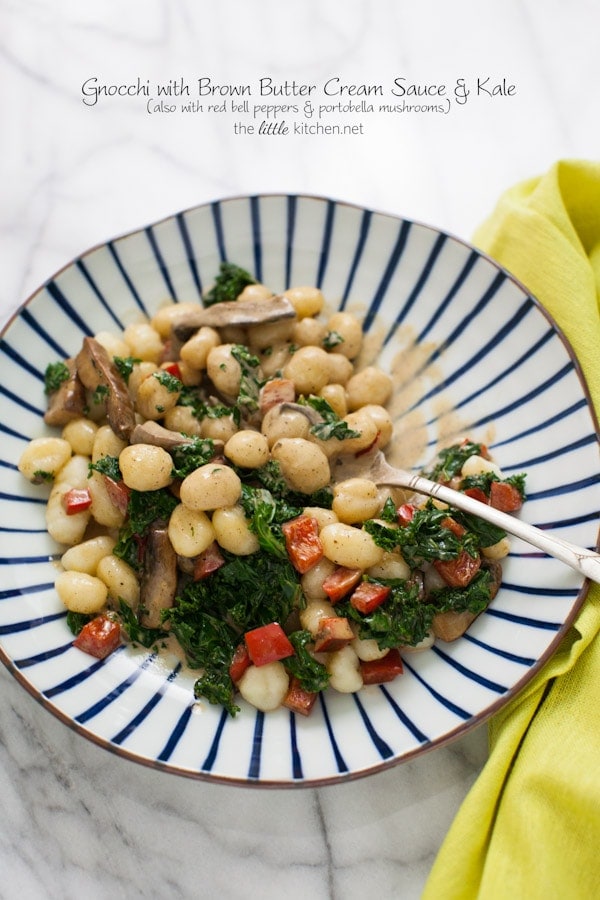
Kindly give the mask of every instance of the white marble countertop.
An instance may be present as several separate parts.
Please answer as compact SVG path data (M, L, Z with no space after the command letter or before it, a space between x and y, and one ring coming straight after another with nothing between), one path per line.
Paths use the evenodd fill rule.
M592 0L487 2L430 0L426 3L356 0L223 0L213 4L179 0L133 0L86 4L71 0L0 0L0 163L2 175L0 320L4 321L42 281L87 247L195 204L237 194L284 191L323 194L434 224L467 239L503 190L515 182L545 171L557 158L594 156L600 146L596 91L600 76L597 40L600 12ZM343 785L298 791L260 791L190 781L137 766L91 744L50 716L3 669L0 673L0 790L4 806L0 828L0 898L270 897L359 898L367 891L380 898L418 898L444 834L486 758L485 726L421 758L374 776ZM262 103L300 106L277 114L279 133L258 133L264 112L208 111L208 104L223 101L202 98L203 109L181 110L186 86L252 84L254 104L262 78L264 87L279 85L289 96L263 96ZM331 110L318 117L318 105L360 104L369 97L347 95L350 85L383 85L390 105L442 105L443 112ZM294 133L294 123L355 125L354 134ZM91 87L130 86L130 95L92 96ZM164 97L160 112L156 89L171 82L184 91L180 97ZM430 87L429 97L393 96L411 84ZM301 86L310 86L316 112L307 118ZM454 91L461 79L471 92L464 104Z

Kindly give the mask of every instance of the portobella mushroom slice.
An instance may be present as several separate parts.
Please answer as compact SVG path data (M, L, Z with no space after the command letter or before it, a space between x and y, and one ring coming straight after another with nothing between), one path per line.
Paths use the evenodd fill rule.
M251 300L225 301L206 307L199 306L197 310L188 310L182 311L181 317L175 317L172 326L172 332L176 339L182 342L186 341L203 326L218 328L230 326L249 326L258 325L294 317L296 313L293 305L287 298L281 295L277 295L267 300Z
M106 415L112 430L122 439L128 441L136 422L134 407L125 382L105 349L98 341L93 338L86 337L83 341L83 346L76 358L77 373L84 386L90 391L95 391L99 388L105 388Z
M165 428L155 421L150 420L141 424L137 424L131 433L130 438L130 444L148 444L162 447L168 452L178 447L195 443L194 438L185 435L179 432ZM216 454L222 452L224 445L224 441L211 439Z
M67 359L65 363L69 373L68 378L60 384L59 388L51 393L48 400L48 408L44 415L44 420L47 425L54 426L64 426L69 422L84 415L86 399L84 386L78 376L74 359Z

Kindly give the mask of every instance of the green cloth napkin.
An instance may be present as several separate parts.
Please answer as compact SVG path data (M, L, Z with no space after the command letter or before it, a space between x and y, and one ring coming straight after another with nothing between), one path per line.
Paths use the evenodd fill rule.
M514 900L587 900L600 896L600 585L591 586L585 605L554 656L520 694L492 719L489 729L490 753L486 764L455 818L434 864L422 900L453 900L457 898L510 898ZM502 196L495 210L474 236L474 243L516 276L552 315L572 345L583 370L596 411L600 414L600 163L573 160L557 162L544 176L517 185Z

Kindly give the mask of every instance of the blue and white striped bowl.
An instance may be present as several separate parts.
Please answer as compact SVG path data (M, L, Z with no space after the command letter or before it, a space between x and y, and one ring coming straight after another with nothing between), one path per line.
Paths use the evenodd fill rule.
M367 774L414 757L461 734L496 711L527 683L554 650L585 599L587 584L571 570L515 539L505 564L503 585L492 605L457 643L406 656L405 674L389 685L368 687L355 696L328 692L307 720L282 709L267 716L246 706L235 720L208 704L193 702L193 677L173 658L126 647L100 662L72 648L64 610L53 588L59 549L45 533L43 489L26 484L15 466L28 440L43 433L43 373L48 362L76 353L83 336L120 328L166 301L199 299L225 258L247 268L276 291L298 284L319 285L332 309L344 308L363 313L370 346L380 346L379 363L388 368L402 348L408 376L395 412L398 441L416 467L431 459L441 440L468 435L487 444L505 473L528 472L528 498L522 517L582 546L596 546L600 497L599 459L595 420L576 360L557 328L532 297L502 269L468 245L430 227L319 197L274 195L228 199L189 210L90 250L60 271L32 296L4 331L0 344L0 529L1 535L0 658L24 687L48 709L81 734L124 757L173 773L228 783L286 787L332 783Z

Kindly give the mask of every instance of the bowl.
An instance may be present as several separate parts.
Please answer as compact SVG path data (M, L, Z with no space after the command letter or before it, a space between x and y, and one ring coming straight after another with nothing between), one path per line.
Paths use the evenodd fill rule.
M42 705L78 733L122 757L175 774L229 784L274 787L301 787L337 783L385 769L448 743L485 720L517 694L552 655L584 601L588 584L572 570L516 539L504 564L502 587L490 606L458 641L404 656L404 674L393 682L345 695L328 689L307 718L282 709L265 714L244 704L237 718L193 697L193 678L169 653L127 646L102 661L74 649L64 609L53 587L61 550L45 532L45 491L27 483L16 467L27 441L43 433L45 365L78 352L83 337L104 330L117 331L169 301L199 300L225 259L236 263L278 292L295 285L316 285L324 292L328 310L345 309L363 317L367 355L395 374L393 455L396 462L419 469L444 445L465 434L486 444L506 475L526 471L528 499L520 516L581 546L596 547L600 488L596 422L576 358L557 326L526 289L496 263L461 240L427 225L319 196L267 195L230 198L192 208L97 246L66 265L31 296L5 328L0 341L1 388L0 528L2 532L2 580L0 594L0 657L11 673Z

